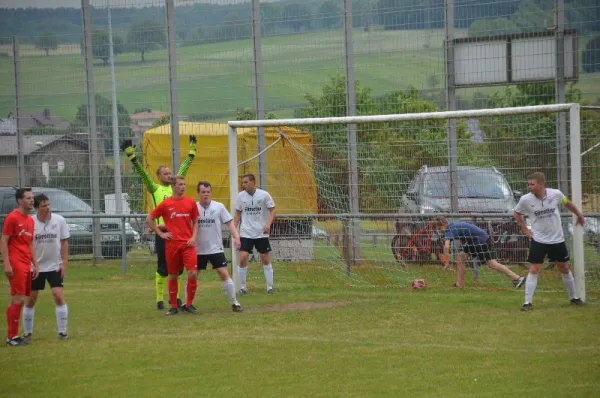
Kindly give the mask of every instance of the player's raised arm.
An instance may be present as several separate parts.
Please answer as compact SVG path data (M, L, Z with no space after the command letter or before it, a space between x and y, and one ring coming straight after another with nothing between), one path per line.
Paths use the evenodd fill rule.
M190 166L195 157L196 153L196 145L197 141L196 136L189 136L189 146L188 155L185 160L181 165L176 175L182 176L186 176Z
M139 162L136 156L136 146L132 144L132 140L124 140L121 144L121 148L127 157L132 163L136 172L141 179L144 185L149 192L150 193L154 193L158 188L158 184L154 183L150 177L145 171Z

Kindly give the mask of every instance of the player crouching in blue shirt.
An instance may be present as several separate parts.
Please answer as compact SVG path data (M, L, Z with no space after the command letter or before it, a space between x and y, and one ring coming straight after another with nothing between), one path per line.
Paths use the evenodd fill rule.
M457 274L457 281L455 286L459 288L463 288L467 257L477 257L481 262L486 262L489 267L510 277L515 288L520 288L526 280L526 277L521 277L504 265L495 260L489 246L489 236L485 231L470 223L466 222L449 222L444 216L438 216L431 222L431 226L435 229L445 234L444 239L444 255L442 259L444 265L444 269L448 269L449 263L450 242L455 239L460 240L463 251L457 254L456 258Z

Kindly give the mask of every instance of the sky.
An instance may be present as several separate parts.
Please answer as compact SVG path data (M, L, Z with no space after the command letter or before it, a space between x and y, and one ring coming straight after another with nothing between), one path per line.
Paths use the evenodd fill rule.
M0 0L0 8L27 8L31 7L40 8L53 8L66 7L81 8L81 0ZM110 0L110 5L116 7L146 6L156 4L164 4L164 0ZM179 3L184 4L198 3L227 4L233 4L247 2L252 0L174 0L176 5ZM102 6L106 4L106 0L90 0L90 4L97 6Z

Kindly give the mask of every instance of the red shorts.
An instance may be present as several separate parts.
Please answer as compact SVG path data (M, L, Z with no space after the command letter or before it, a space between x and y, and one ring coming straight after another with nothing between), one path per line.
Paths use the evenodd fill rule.
M11 296L18 295L22 295L29 296L31 292L31 285L32 281L31 276L30 266L13 265L13 276L9 279L10 287L10 292Z
M166 255L167 270L168 274L177 274L183 270L184 268L189 271L197 270L197 256L196 247L187 247L187 243L175 243L167 241L165 253Z

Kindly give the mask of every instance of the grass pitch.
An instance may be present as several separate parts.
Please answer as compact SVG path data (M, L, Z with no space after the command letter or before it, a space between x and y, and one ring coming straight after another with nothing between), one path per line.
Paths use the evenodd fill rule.
M456 397L507 396L582 397L596 396L600 385L600 337L597 332L600 321L599 294L589 294L586 307L569 306L565 292L538 292L532 313L520 313L523 290L453 290L438 287L416 292L404 286L389 288L362 288L331 284L323 288L309 282L293 263L275 263L276 295L265 295L262 270L253 264L249 272L252 294L239 298L246 312L233 313L214 271L203 272L196 301L200 314L168 317L154 308L154 268L151 262L132 264L126 276L121 275L120 262L107 262L91 268L87 263L73 262L64 287L70 313L69 341L57 341L54 311L49 290L41 293L36 310L34 341L29 347L0 348L0 397L68 396L89 397L119 396L162 397L279 396L343 397L384 396L433 396ZM5 295L9 289L5 279L0 284Z

